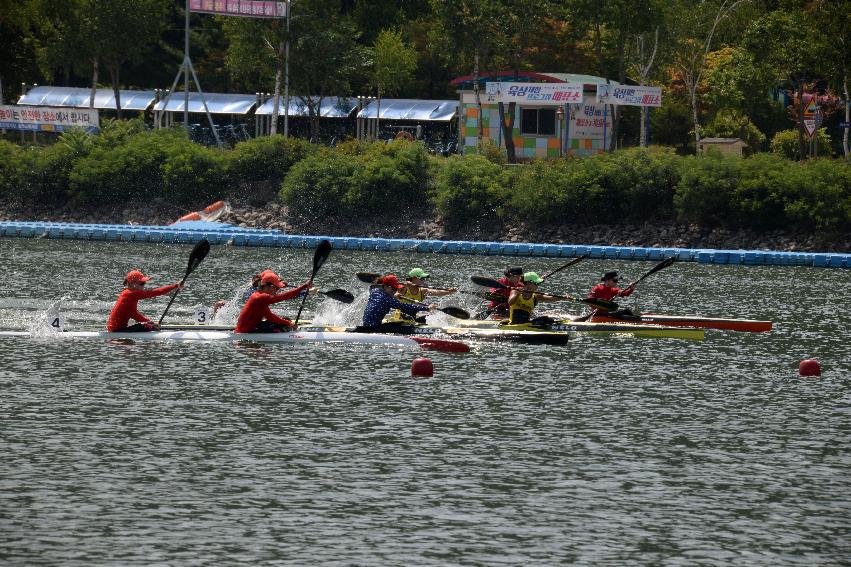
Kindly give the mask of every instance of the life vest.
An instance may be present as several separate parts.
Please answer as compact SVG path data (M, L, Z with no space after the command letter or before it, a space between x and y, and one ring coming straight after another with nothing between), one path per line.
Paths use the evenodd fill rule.
M533 310L537 302L535 295L531 295L528 299L524 296L526 292L520 292L515 301L512 305L509 305L509 320L510 324L517 324L529 322Z
M402 303L412 303L416 302L423 303L426 297L425 291L423 287L419 287L415 293L408 284L406 285L402 293L398 298ZM395 309L388 318L388 320L395 321L406 320L410 320L410 318L399 310Z

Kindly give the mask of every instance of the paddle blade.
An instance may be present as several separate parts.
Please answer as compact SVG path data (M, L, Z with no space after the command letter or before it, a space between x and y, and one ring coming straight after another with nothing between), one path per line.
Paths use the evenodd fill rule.
M659 263L633 283L632 286L638 283L647 277L663 269L672 265L675 261L675 257L670 257Z
M341 289L333 289L325 292L320 292L324 295L334 300L345 303L349 304L354 301L354 296L349 292L345 290Z
M326 240L322 240L317 246L314 254L313 263L313 274L315 274L327 260L332 249L332 245L330 241Z
M192 251L191 251L186 272L187 277L207 256L210 250L210 245L208 240L204 238L196 244Z
M362 272L357 272L356 275L357 279L362 282L371 284L376 283L376 281L381 275L376 273Z
M460 319L470 319L470 314L465 310L457 307L453 307L449 306L451 307L438 308L438 310L451 316Z
M485 287L501 289L505 289L507 286L496 280L491 278L476 276L471 276L471 281L477 285Z

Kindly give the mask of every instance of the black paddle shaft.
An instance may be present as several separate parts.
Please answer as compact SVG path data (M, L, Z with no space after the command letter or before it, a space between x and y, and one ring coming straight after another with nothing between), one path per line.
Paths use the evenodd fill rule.
M309 285L312 284L314 278L321 267L327 260L332 248L330 241L326 240L321 240L316 249L314 254L312 271L309 281ZM306 293L303 298L294 323L294 327L297 327L298 322L306 300L308 293Z
M210 251L210 245L207 239L205 238L196 244L191 252L185 274L180 283L181 287L185 282L189 275L203 261ZM181 288L179 287L172 295L171 298L159 320L158 325L161 325L175 298Z

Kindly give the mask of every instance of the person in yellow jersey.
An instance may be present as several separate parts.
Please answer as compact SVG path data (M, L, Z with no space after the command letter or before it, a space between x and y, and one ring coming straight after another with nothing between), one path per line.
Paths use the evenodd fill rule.
M509 314L508 324L521 324L530 322L532 319L532 312L537 304L543 302L549 302L562 301L566 300L564 297L552 296L538 292L538 287L544 280L536 272L527 272L523 274L523 289L512 289L508 300Z
M424 303L427 296L434 297L444 296L457 292L457 288L431 288L427 287L426 280L430 275L421 268L418 267L410 270L406 281L402 288L398 290L395 296L398 300L404 303ZM409 318L398 310L394 310L391 320L399 320ZM419 317L417 322L425 322L423 317Z

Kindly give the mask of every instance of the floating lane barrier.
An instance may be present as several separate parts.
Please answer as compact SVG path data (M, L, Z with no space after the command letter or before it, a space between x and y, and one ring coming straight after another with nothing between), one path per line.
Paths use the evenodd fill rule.
M286 234L276 230L244 228L216 222L198 221L185 221L166 226L147 226L104 224L81 224L52 222L0 221L0 237L89 240L96 241L192 244L206 238L213 244L240 246L297 248L314 249L320 240L328 239L335 248L345 250L399 251L416 253L554 257L569 258L587 254L594 259L658 261L674 256L678 261L696 262L703 264L727 264L751 266L795 266L851 269L851 254L800 252L787 252L764 250L741 250L635 247L568 244L555 244L397 239L357 237L335 237Z

